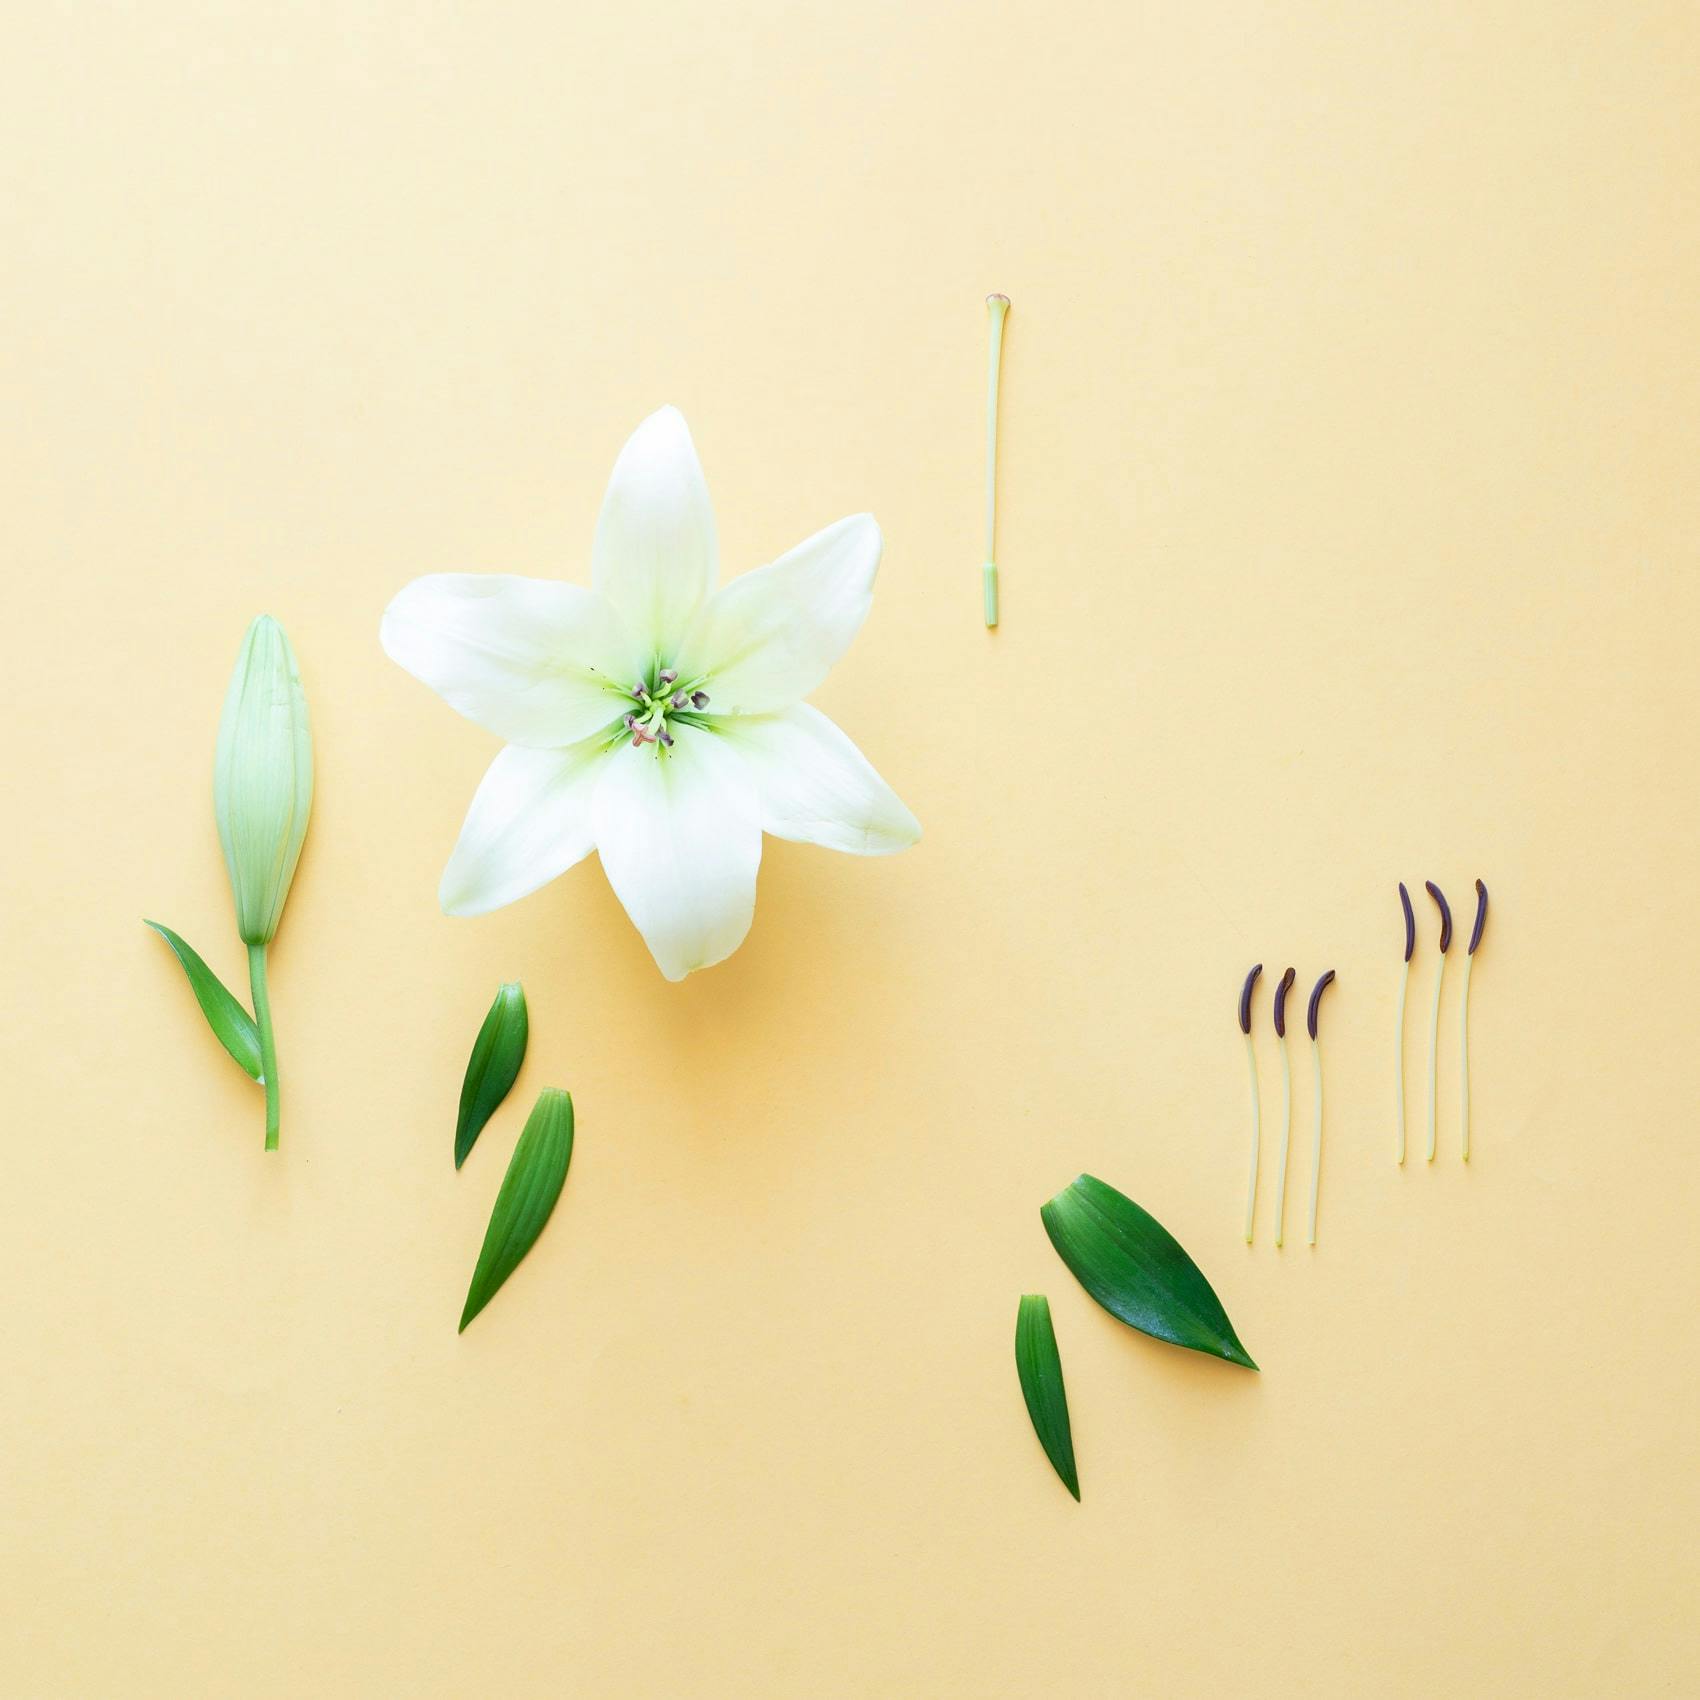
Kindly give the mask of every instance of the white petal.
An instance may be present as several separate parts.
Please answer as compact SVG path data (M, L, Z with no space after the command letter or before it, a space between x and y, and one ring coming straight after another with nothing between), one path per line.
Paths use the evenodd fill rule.
M686 422L676 408L666 406L645 420L622 448L606 490L593 545L593 584L622 614L645 647L645 662L668 659L695 611L714 588L718 567L716 528L707 487Z
M761 844L759 804L746 764L713 732L678 726L673 748L620 746L607 759L591 805L595 838L609 881L667 979L674 980L724 959L743 941L752 920Z
M838 726L812 706L800 703L778 714L730 719L721 731L745 759L760 794L763 830L779 837L861 855L889 854L909 847L922 836L919 822Z
M386 653L465 716L510 742L533 747L561 747L615 722L629 705L623 694L643 669L645 658L612 608L600 597L581 586L502 575L442 574L420 578L403 589L385 612L379 634Z
M871 516L863 513L837 522L764 567L751 571L716 592L704 606L680 650L677 665L686 678L704 677L714 713L753 714L788 707L813 691L850 644L866 617L882 549L881 532Z
M458 840L441 880L439 896L445 914L481 915L531 893L585 857L594 848L590 803L608 748L599 736L560 750L533 750L510 745L496 757L475 794Z

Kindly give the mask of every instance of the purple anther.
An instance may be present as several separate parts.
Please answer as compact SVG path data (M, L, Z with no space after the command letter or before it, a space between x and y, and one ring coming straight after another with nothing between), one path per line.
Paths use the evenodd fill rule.
M669 686L676 682L678 675L677 671L673 669L665 669L658 675L658 683L662 686Z
M1444 954L1448 950L1452 934L1452 917L1448 902L1440 888L1433 881L1427 881L1424 886L1439 908L1441 915L1441 931L1439 941L1439 949Z
M1285 999L1295 979L1296 971L1290 966L1285 972L1278 985L1274 1000L1274 1025L1278 1036L1284 1037L1286 1032L1285 1013Z
M1249 1037L1251 1030L1251 1001L1254 985L1262 970L1262 964L1257 964L1250 970L1245 979L1240 996L1238 1010L1239 1024L1243 1033Z
M1400 882L1398 887L1405 929L1405 938L1404 959L1407 963L1412 959L1416 937L1414 915L1408 891L1404 883Z
M699 710L705 709L709 702L709 695L704 691L698 690L692 694L691 701L694 707Z
M1334 969L1330 969L1322 975L1314 987L1310 996L1307 1013L1307 1025L1310 1038L1314 1041L1318 1035L1318 1006L1323 991L1336 977Z
M1484 883L1478 878L1475 883L1478 901L1476 914L1467 954L1473 955L1481 940L1488 907L1488 893Z

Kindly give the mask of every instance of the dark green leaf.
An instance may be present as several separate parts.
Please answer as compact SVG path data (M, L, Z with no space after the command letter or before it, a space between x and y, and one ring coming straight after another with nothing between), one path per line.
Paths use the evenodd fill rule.
M455 1165L458 1170L483 1129L512 1086L522 1064L528 1040L528 1010L522 987L516 982L502 984L479 1031L467 1065L460 1098L454 1149Z
M159 923L144 921L165 940L182 967L202 1011L213 1032L230 1055L256 1082L262 1079L261 1046L257 1026L247 1010L221 982L198 954L176 933Z
M1040 1209L1044 1225L1058 1254L1093 1298L1123 1322L1155 1337L1253 1369L1258 1368L1240 1342L1215 1292L1189 1255L1159 1223L1131 1199L1096 1178L1083 1174Z
M557 1087L543 1090L521 1134L500 1189L472 1280L459 1326L461 1332L486 1305L525 1256L546 1224L565 1181L573 1145L574 1121L571 1095Z
M1019 1302L1015 1339L1015 1355L1021 1387L1034 1430L1059 1477L1078 1502L1080 1495L1068 1409L1059 1354L1047 1297L1043 1295L1024 1295Z

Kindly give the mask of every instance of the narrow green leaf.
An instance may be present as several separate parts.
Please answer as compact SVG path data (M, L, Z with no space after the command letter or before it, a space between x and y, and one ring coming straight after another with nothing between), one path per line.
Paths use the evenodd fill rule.
M488 1303L531 1248L549 1218L565 1180L573 1148L574 1119L571 1095L557 1087L543 1090L521 1134L501 1185L471 1283L459 1327L461 1332Z
M1015 1356L1022 1391L1034 1429L1055 1471L1076 1500L1081 1499L1059 1351L1046 1295L1023 1295L1019 1302L1015 1339Z
M1124 1194L1085 1173L1041 1208L1042 1221L1058 1254L1087 1291L1101 1305L1124 1322L1155 1337L1253 1369L1257 1366L1242 1345L1212 1287L1188 1254L1156 1220Z
M247 1010L222 983L199 955L178 934L161 924L145 919L145 924L164 939L182 967L200 1007L214 1034L234 1060L256 1081L262 1080L261 1045L257 1026Z
M466 1069L460 1098L454 1149L455 1167L460 1168L485 1125L511 1089L524 1058L528 1039L528 1008L520 983L505 983L500 987L477 1036Z

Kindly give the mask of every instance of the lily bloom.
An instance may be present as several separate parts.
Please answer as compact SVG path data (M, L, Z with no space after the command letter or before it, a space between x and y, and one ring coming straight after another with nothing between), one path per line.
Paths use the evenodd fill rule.
M385 652L462 714L507 741L478 788L439 887L446 914L481 915L533 892L596 850L616 894L668 980L724 960L743 940L751 924L763 833L866 856L902 851L921 836L918 821L836 724L804 701L848 647L868 612L883 542L871 515L845 517L778 558L717 589L717 532L706 484L684 417L670 406L644 420L619 454L602 505L592 551L592 587L512 576L444 574L414 580L386 609L380 633Z

